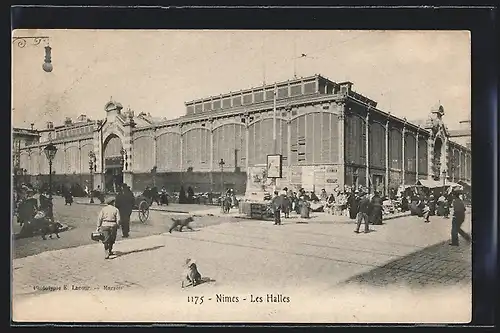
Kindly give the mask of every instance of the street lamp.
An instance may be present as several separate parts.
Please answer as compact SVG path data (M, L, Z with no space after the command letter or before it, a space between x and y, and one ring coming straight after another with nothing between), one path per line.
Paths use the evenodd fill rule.
M57 147L53 144L49 143L44 149L45 154L49 162L49 219L50 217L53 221L53 210L52 191L52 163L57 151Z
M96 157L94 152L92 151L90 151L88 155L89 157L89 162L90 180L91 185L90 186L90 203L94 203L93 196L94 183L93 179L93 175L95 168L95 163Z
M223 194L224 190L224 167L225 163L222 157L219 163L219 164L221 171L221 195Z
M44 62L42 66L43 70L48 73L52 72L53 68L51 61L51 48L48 44L50 38L46 36L25 36L21 37L13 37L12 42L14 44L19 48L23 48L27 45L27 41L32 41L32 46L38 46L44 40L47 44L45 47L45 55Z
M223 213L224 211L224 167L225 163L223 159L221 158L220 162L218 163L220 167L221 171L221 197L220 195L221 201L221 209Z
M120 149L120 153L122 157L121 161L122 169L122 183L125 184L125 181L123 173L128 167L127 158L127 152L123 147Z

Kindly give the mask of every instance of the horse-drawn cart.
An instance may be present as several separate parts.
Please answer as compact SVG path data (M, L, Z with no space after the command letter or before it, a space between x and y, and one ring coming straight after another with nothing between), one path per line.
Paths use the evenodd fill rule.
M136 195L133 210L134 211L138 212L139 220L143 223L144 223L148 220L149 216L149 209L152 203L152 198L149 198L141 194L137 196Z

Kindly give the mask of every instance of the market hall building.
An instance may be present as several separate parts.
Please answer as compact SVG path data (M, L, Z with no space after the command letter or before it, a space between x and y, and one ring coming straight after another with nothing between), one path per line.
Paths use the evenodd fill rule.
M112 100L105 104L105 120L90 120L82 116L74 122L69 119L59 127L49 123L45 129L35 130L40 139L18 149L20 167L27 170L27 180L33 183L47 182L49 169L43 149L50 140L58 149L53 164L53 182L90 184L89 151L96 155L92 173L94 186L114 190L118 184L125 182L138 192L149 186L164 186L170 191L179 191L181 185L193 187L196 192L219 192L222 186L235 189L240 195L248 188L259 188L265 181L267 154L282 154L283 166L283 178L277 180L277 187L301 188L318 191L324 188L329 192L337 187L361 185L386 193L390 189L405 184L410 185L421 179L471 182L471 149L454 142L444 122L444 108L439 105L432 109L427 120L418 124L410 122L378 109L376 102L354 91L352 82L336 83L320 75L316 75L186 102L186 115L172 120L154 118L144 113L136 114L130 110L124 110L121 104ZM273 145L273 123L278 144Z

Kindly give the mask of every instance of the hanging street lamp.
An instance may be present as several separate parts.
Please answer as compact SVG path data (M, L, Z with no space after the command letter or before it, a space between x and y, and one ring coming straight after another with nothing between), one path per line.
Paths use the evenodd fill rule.
M52 72L53 68L51 57L51 52L52 48L49 45L49 36L21 36L12 38L12 43L18 47L23 48L27 46L29 41L32 46L38 46L42 41L46 43L45 49L45 53L44 62L42 65L43 70L48 73Z

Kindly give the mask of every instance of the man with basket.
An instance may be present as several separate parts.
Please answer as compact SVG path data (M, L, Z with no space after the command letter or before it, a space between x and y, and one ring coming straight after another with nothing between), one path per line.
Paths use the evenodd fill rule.
M106 199L106 206L102 208L102 209L98 216L97 226L96 233L92 234L92 239L96 240L100 239L104 245L105 255L105 259L108 259L113 253L112 251L114 243L115 243L117 234L117 230L121 222L120 217L120 213L118 209L114 206L115 200L114 196ZM100 233L99 237L95 234Z

